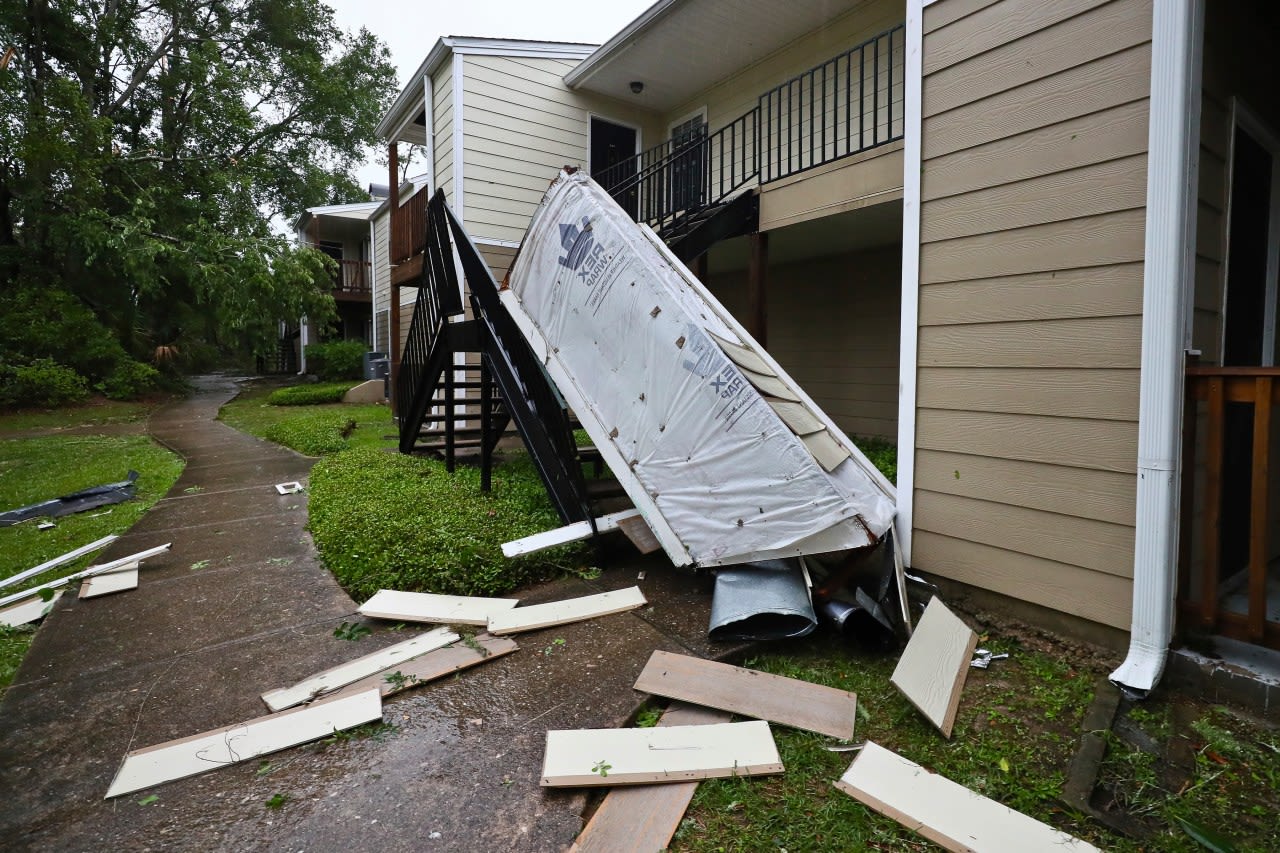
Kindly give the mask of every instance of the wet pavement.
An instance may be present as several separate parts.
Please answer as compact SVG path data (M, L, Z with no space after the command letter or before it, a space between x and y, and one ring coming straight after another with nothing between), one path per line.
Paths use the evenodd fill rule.
M9 850L556 850L566 848L582 825L583 791L542 789L538 781L546 729L622 725L643 698L630 687L654 648L720 658L739 649L705 640L712 583L672 567L662 555L616 557L596 580L566 579L516 593L527 604L639 585L651 604L642 610L516 636L521 651L385 701L383 726L356 736L344 735L106 801L102 797L127 751L265 715L259 695L420 631L369 622L375 632L357 643L333 637L334 627L355 617L356 606L320 564L306 526L306 494L277 496L274 483L305 479L314 461L216 422L217 409L237 392L231 378L206 377L191 397L158 410L147 425L152 436L188 459L175 488L104 555L111 559L171 541L171 552L144 562L138 590L83 602L67 594L45 621L0 708L0 845Z

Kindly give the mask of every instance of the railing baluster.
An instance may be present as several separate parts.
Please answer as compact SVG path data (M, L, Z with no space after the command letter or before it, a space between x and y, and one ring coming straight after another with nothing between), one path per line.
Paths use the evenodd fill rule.
M887 40L887 82L886 103L887 107L886 116L886 137L892 138L892 133L893 121L892 117L893 113L893 35L890 33Z

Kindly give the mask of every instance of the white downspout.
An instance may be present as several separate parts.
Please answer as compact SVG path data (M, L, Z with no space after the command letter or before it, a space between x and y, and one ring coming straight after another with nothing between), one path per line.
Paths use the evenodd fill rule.
M1172 636L1178 553L1181 429L1184 384L1185 318L1193 271L1200 98L1199 41L1203 32L1203 0L1154 0L1145 244L1133 598L1130 646L1126 660L1111 676L1111 680L1134 695L1144 696L1160 681Z

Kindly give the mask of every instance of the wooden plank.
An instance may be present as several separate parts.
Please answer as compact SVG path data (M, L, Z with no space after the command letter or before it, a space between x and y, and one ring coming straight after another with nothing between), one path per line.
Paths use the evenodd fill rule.
M508 542L502 544L502 553L509 558L525 555L572 542L588 539L595 535L618 529L619 522L640 516L640 511L634 508L596 518L593 525L588 521L582 521Z
M0 626L15 627L28 624L37 620L48 614L64 592L60 590L54 593L51 599L47 602L37 597L11 604L0 609Z
M923 120L922 155L925 160L1100 111L1149 96L1151 47L1148 43L1000 93Z
M1042 463L1067 467L1128 473L1135 471L1137 463L1137 427L1134 423L1116 421L1080 420L1071 418L997 414L921 409L918 417L917 448Z
M981 368L1137 369L1141 360L1141 316L1048 319L1019 322L997 322L921 327L919 335L919 363L922 368L946 367ZM1070 413L1065 406L1059 413Z
M917 405L921 408L946 409L1054 416L1064 413L1064 401L1070 401L1069 411L1074 417L1137 422L1138 412L1139 370L1132 368L1105 370L1044 368L924 367L919 370Z
M539 629L627 611L644 606L647 602L637 585L628 588L571 599L518 608L491 616L488 625L489 633L496 635L507 634Z
M1140 262L1119 265L1066 270L1056 270L1020 275L933 284L920 289L920 325L925 326L1142 315L1143 266Z
M942 31L926 40L923 58L923 72L927 77L945 67L1019 39L1108 2L1108 0L1060 0L1047 4L1040 0L1005 0L969 14Z
M824 425L804 404L766 398L770 406L791 430L799 436L804 436L824 430Z
M997 0L947 0L947 2L929 4L924 8L923 17L923 30L926 34L954 22L975 12L994 4Z
M653 853L667 848L698 786L697 781L664 784L627 786L613 789L606 796L569 849L569 853ZM660 727L719 724L730 722L730 715L721 711L674 702L656 724Z
M1270 477L1271 422L1273 377L1262 376L1255 379L1250 515L1250 528L1248 582L1248 623L1250 642L1260 643L1264 640L1267 617L1267 603Z
M326 693L332 692L355 681L457 641L459 635L441 627L309 677L290 687L273 690L262 694L262 699L272 711L280 711L311 700Z
M331 735L335 732L380 719L382 715L381 700L377 690L371 689L360 693L340 696L302 708L268 716L130 752L126 757L105 795L108 799L165 782L198 774Z
M1022 853L1086 853L1097 848L930 771L869 740L836 785L843 792L948 850L969 853L1003 851Z
M740 367L764 375L771 376L776 375L770 366L753 350L740 344L726 340L712 333L708 333L719 346L728 358Z
M1143 207L1146 201L1146 154L1127 157L974 191L928 202L921 225L921 243L927 243L1097 215Z
M93 576L85 579L82 583L78 595L81 599L92 598L123 591L137 589L139 581L139 573L136 563L132 568Z
M1028 34L1023 38L1007 41L982 54L929 75L924 94L923 116L929 116L1068 69L1150 40L1152 27L1150 0L1116 0L1082 14Z
M95 541L8 577L0 581L0 589L13 585L62 565L72 562L81 557L106 547L119 538L115 535L109 535Z
M633 686L638 690L846 740L853 738L856 715L856 695L848 691L708 660L657 650L652 655Z
M518 650L518 646L513 640L480 634L467 644L458 643L436 650L388 668L352 683L340 691L345 695L376 687L383 698L474 666L494 660Z
M385 590L380 591L359 607L359 613L367 617L399 621L484 626L490 614L515 607L518 603L518 599L457 596Z
M850 451L836 440L829 431L825 429L800 437L802 442L820 465L829 473L833 471L852 455Z
M653 553L661 548L661 544L642 516L638 516L619 521L618 527L641 554Z
M772 397L791 402L800 402L799 396L774 373L764 374L740 367L742 374L761 394L767 397Z
M891 681L916 708L946 736L950 737L962 689L978 636L947 608L938 597L934 597L927 606L891 677Z
M688 781L696 779L768 775L782 773L783 769L768 723L762 721L627 729L548 730L541 785L549 787L581 787Z
M38 594L44 589L55 589L75 581L96 575L113 572L169 550L171 542L103 564L91 566L81 571L10 595L0 599L0 607Z

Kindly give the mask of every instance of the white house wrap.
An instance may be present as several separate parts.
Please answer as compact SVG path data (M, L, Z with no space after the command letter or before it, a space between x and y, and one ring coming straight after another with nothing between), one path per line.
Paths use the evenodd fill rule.
M834 424L646 227L637 225L590 177L563 173L546 193L526 235L502 299L620 482L675 564L729 564L859 547L875 541L889 529L894 515L894 490Z

